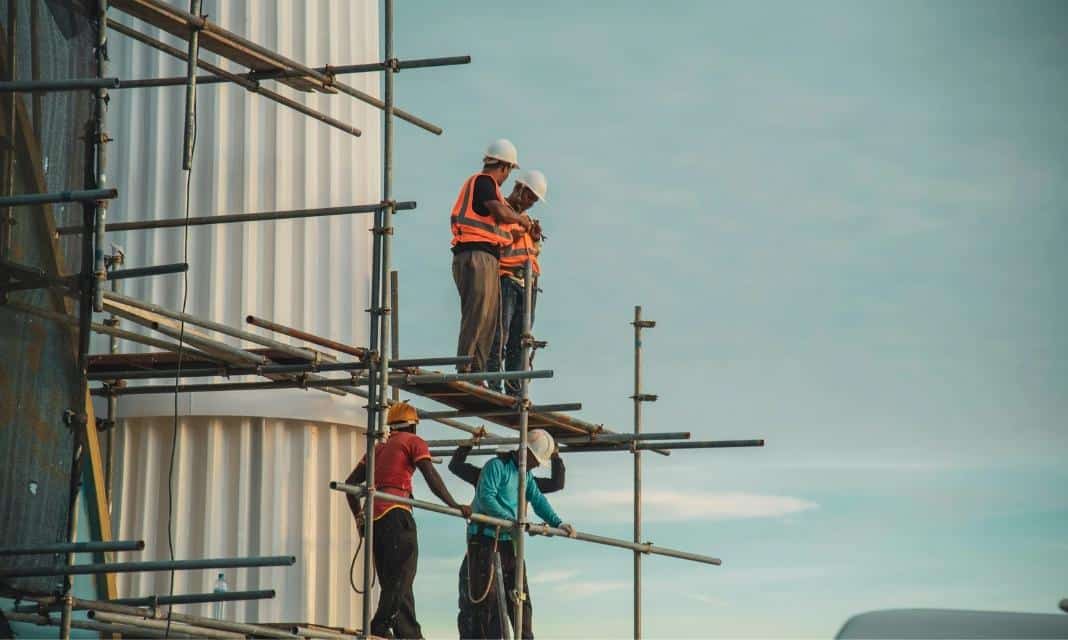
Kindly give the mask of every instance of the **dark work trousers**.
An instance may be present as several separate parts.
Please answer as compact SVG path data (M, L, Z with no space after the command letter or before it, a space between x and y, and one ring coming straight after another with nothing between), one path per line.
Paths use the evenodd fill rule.
M470 571L469 591L477 600L486 589L489 580L494 571L492 558L494 543L493 538L483 535L469 536L467 560ZM472 608L472 638L487 639L503 637L498 612L496 585L494 583L485 599L478 603L468 603ZM500 555L504 577L504 590L508 598L507 608L509 617L514 626L514 603L511 597L515 587L515 574L516 564L513 543L509 541L501 540L496 549ZM525 574L524 577L524 592L528 593L524 606L522 638L532 640L532 604Z
M418 548L416 525L411 513L407 509L394 508L374 522L374 545L373 552L376 571L381 590L378 606L369 628L374 635L386 637L391 635L397 638L423 638L421 628L416 618L413 586L417 570Z
M499 274L499 262L496 256L483 251L471 250L454 255L452 266L453 278L460 297L461 317L457 351L457 356L472 356L471 365L458 365L458 371L485 371L499 320L500 287Z
M522 370L522 339L524 319L525 295L524 286L508 276L501 276L500 281L501 300L499 329L495 334L488 364L488 371L501 371L502 355L504 363L504 371L515 371ZM505 391L513 395L519 394L521 382L517 380L509 380L504 383ZM535 276L532 287L531 326L533 328L537 296L537 277ZM501 388L500 382L491 382L490 386L500 392Z
M457 623L458 633L461 640L475 637L479 633L475 624L475 609L469 597L468 584L468 559L465 555L459 570L458 583L458 608ZM480 594L475 594L476 599Z

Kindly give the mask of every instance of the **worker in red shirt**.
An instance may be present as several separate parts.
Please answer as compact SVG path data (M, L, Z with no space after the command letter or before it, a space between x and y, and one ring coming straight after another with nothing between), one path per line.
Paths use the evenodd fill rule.
M413 586L417 570L418 548L416 525L409 506L382 500L374 500L374 532L372 552L381 592L377 609L370 623L370 632L376 636L402 638L423 638L421 628L416 618ZM427 443L415 433L419 419L416 409L404 402L391 406L387 418L391 433L386 441L377 445L375 451L375 491L412 498L412 476L418 467L432 492L449 507L461 510L466 518L472 513L470 507L456 502L433 466ZM345 481L353 485L364 483L366 479L365 455ZM359 531L363 531L363 512L359 497L347 495L349 506L356 520Z

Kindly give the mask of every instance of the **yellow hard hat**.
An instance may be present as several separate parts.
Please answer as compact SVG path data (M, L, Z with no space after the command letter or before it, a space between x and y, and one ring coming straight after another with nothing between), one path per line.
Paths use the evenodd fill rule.
M401 402L392 405L389 409L387 416L387 424L391 425L400 423L415 424L419 423L419 417L416 409L406 402Z

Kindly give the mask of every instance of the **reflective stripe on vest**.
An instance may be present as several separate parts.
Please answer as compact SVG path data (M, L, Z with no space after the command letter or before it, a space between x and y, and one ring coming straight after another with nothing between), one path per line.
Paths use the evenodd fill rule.
M497 224L495 218L478 214L473 207L473 193L476 180L483 175L492 178L489 174L479 173L467 178L453 207L450 219L453 236L452 244L471 242L484 242L502 246L508 245L511 241L511 235ZM495 182L496 197L502 202L506 202Z
M531 262L535 274L540 274L540 266L538 262L538 250L529 233L525 233L501 251L500 264L502 270L520 268L524 267L528 258ZM520 225L507 225L506 230L516 229L521 230Z

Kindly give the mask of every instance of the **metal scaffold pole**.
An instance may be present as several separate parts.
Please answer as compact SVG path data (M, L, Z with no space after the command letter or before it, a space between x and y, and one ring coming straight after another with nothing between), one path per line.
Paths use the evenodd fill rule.
M520 404L519 423L520 439L518 459L519 471L517 513L517 525L514 537L516 558L514 599L515 607L513 637L517 640L521 640L523 636L523 627L524 607L527 597L524 587L525 583L525 540L527 521L527 502L526 497L528 445L529 399L529 380L523 379L520 384ZM528 258L524 270L524 292L523 325L521 365L523 371L528 371L530 367L531 346L533 341L531 308L533 283L532 263Z
M635 305L633 326L634 330L634 383L633 394L634 436L636 440L641 437L642 419L642 402L656 400L655 396L643 395L641 388L641 367L642 349L641 332L643 328L651 328L655 326L655 322L641 319L642 307ZM641 544L642 528L642 482L641 449L634 445L633 464L633 543ZM635 550L633 557L633 636L636 640L642 638L642 592L641 553Z
M94 216L94 244L93 248L95 280L93 294L93 311L98 312L103 311L103 286L107 278L104 248L105 237L104 232L107 217L108 199L101 199L96 201ZM107 144L109 140L107 129L108 89L102 86L96 89L96 128L94 132L95 156L95 189L106 189L108 184L107 167ZM98 79L106 77L108 72L108 29L107 24L108 0L99 0L98 27L96 50Z

